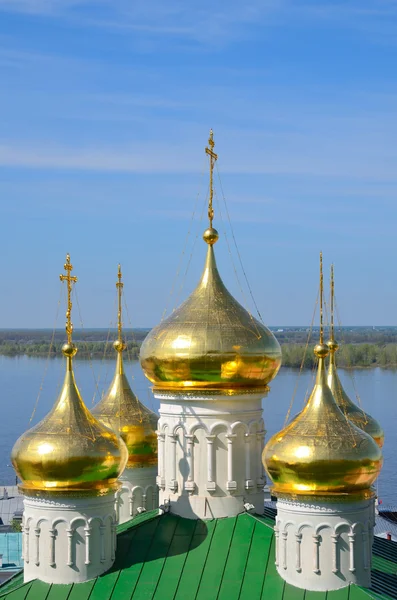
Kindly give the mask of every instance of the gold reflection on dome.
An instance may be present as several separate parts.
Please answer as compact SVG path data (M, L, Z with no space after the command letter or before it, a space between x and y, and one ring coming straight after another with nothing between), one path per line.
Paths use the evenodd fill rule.
M225 287L217 268L213 247L219 236L213 225L213 168L217 155L213 152L214 144L211 130L207 153L210 158L209 228L204 232L203 238L208 245L205 266L200 282L189 298L166 319L150 332L141 346L140 355L141 366L147 378L153 383L156 390L181 390L185 388L201 390L223 390L231 395L245 389L265 389L268 383L276 376L281 364L281 348L274 335L235 300Z
M65 266L67 274L60 277L68 282L68 301L66 330L68 339L62 350L67 362L66 374L60 394L52 410L42 421L22 435L17 441L12 451L12 463L22 482L20 487L24 494L31 495L44 492L55 493L71 492L89 494L101 494L117 487L117 478L124 468L127 460L127 448L118 436L100 423L88 410L82 400L75 382L72 360L78 349L72 344L71 301L71 285L78 279L71 276L72 265L68 254Z
M373 438L381 449L384 442L384 432L378 421L366 413L349 398L345 391L339 378L336 364L335 355L339 347L334 337L334 273L333 266L331 266L331 317L330 338L328 345L330 353L330 357L328 373L328 384L332 391L338 406L352 423L369 434Z
M92 410L97 419L122 437L128 449L128 457L127 468L136 468L149 467L157 465L157 438L156 434L158 417L137 399L130 386L124 371L122 354L125 346L122 340L121 305L121 292L123 284L121 282L121 271L119 265L119 281L117 285L119 293L118 330L119 336L114 345L117 355L116 369L113 379L105 396Z
M328 385L324 361L328 353L328 348L323 342L322 313L322 270L320 300L321 310L320 344L315 347L315 353L318 359L318 368L314 388L304 409L283 430L272 437L266 445L263 452L263 462L266 470L273 483L273 493L301 494L306 495L314 494L327 495L360 492L369 488L377 478L382 465L382 453L372 437L354 425L346 418L337 405L332 392Z

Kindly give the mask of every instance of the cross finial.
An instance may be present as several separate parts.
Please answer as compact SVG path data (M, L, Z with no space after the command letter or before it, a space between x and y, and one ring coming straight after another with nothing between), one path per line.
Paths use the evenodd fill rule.
M118 291L118 338L119 346L123 348L122 335L122 290L124 285L122 282L122 277L121 266L119 263L118 268L118 280L116 284L116 287Z
M64 268L67 274L60 274L60 281L67 281L67 300L66 323L66 329L68 344L72 344L72 339L73 325L71 320L72 300L71 302L72 285L77 282L77 277L71 275L71 271L74 269L70 261L70 256L68 253L66 256L66 263L64 264Z
M209 225L211 229L212 227L213 219L214 215L213 204L213 171L215 163L218 157L216 153L213 151L215 144L213 137L213 131L211 128L208 142L208 146L205 149L206 154L208 154L210 158L210 181L209 200L208 211Z
M330 326L330 341L334 342L334 266L332 263L331 267L330 286L331 297L330 302L331 306L330 307L331 311Z
M324 344L323 320L323 261L322 252L320 252L320 293L319 291L320 297L320 344Z

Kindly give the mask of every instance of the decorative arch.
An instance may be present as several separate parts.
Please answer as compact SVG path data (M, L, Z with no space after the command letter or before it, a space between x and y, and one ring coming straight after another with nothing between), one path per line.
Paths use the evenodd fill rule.
M321 523L317 525L315 531L315 535L320 535L321 531L325 529L331 529L332 531L332 526L328 523Z
M302 533L305 528L312 529L313 527L311 523L309 523L305 522L307 523L302 523L299 527L297 532L298 534L302 534Z
M86 518L82 516L76 516L70 523L70 528L74 530L75 532L76 528L75 524L79 522L79 521L83 523L85 527L88 527L88 522Z
M191 426L188 430L188 435L193 435L195 434L197 430L203 430L207 436L208 434L209 436L209 431L207 426L204 423L200 422L201 423L196 423Z
M237 428L238 429L242 429L245 434L249 432L249 429L247 424L241 421L237 421L233 423L230 428L231 433L234 434Z
M181 422L179 422L175 424L172 430L172 434L173 436L177 436L179 432L179 430L182 430L183 437L186 433L185 424Z
M217 433L224 432L224 431L230 434L231 432L229 423L225 421L217 421L211 426L209 434L212 435L216 435Z

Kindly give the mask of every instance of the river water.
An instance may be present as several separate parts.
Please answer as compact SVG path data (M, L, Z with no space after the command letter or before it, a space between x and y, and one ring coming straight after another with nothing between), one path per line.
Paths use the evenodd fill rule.
M10 464L10 454L12 446L20 434L37 422L48 412L57 397L64 376L65 364L63 359L47 359L27 357L0 357L1 430L0 441L0 485L15 483L15 474ZM352 399L356 397L355 390L359 393L362 407L373 416L380 421L385 431L384 466L378 482L378 493L384 504L397 505L397 456L396 452L397 408L396 403L397 371L375 369L369 370L340 371L340 376L345 389ZM301 410L306 394L311 391L313 376L312 371L303 371L300 376L297 370L281 369L277 377L271 385L271 391L263 401L265 425L267 432L267 439L282 427L295 389L296 393L291 413L293 415ZM97 402L111 380L115 364L113 360L74 360L76 380L86 405L90 407ZM126 365L126 371L132 383L132 387L142 402L154 410L158 409L158 403L153 397L150 387L141 370L138 361Z

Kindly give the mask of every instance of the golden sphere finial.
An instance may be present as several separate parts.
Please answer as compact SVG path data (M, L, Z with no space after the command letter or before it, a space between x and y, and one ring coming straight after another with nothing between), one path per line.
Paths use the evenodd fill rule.
M339 344L334 340L329 340L327 343L328 348L331 353L335 353L338 349L339 348Z
M113 344L113 348L118 352L120 353L124 351L126 347L126 345L120 340L116 340Z
M328 356L329 350L328 346L325 344L320 343L316 345L314 349L314 354L315 354L317 358L325 358Z
M217 230L212 227L208 227L210 228L206 229L203 235L203 238L206 243L211 246L215 244L219 238L219 234Z
M72 343L65 343L62 347L62 351L65 357L70 357L70 358L74 357L77 353L78 350L76 346Z

